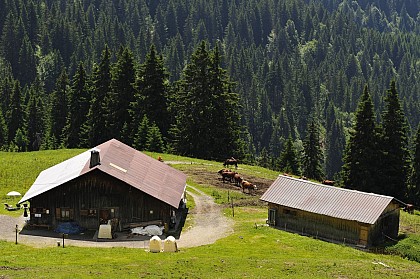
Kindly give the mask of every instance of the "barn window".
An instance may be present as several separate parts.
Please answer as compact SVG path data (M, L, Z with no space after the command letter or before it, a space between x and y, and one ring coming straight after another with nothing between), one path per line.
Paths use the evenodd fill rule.
M61 218L64 219L69 219L70 217L70 210L68 209L61 209Z
M56 217L57 219L68 220L73 219L73 209L69 208L56 208Z

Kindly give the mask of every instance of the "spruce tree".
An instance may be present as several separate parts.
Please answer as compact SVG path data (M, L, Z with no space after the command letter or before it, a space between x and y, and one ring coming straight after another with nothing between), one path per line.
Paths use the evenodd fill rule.
M326 149L326 173L327 179L336 179L333 177L337 176L342 168L343 163L342 158L343 160L343 152L345 148L345 138L343 129L343 125L339 119L335 119L331 125L331 129L327 132Z
M126 144L133 145L133 140L132 136L134 128L130 114L130 107L135 99L134 94L135 96L134 84L136 75L133 54L128 48L121 48L116 63L112 68L111 91L106 97L105 101L106 109L106 127L111 137L123 140Z
M350 137L347 143L343 160L344 164L343 167L342 176L344 187L357 190L377 193L381 192L379 188L380 184L381 170L381 166L380 161L381 155L379 143L380 139L379 129L376 124L375 120L373 103L367 86L366 84L355 114L355 122L353 128L350 132Z
M24 113L24 109L22 105L23 101L20 84L19 81L15 81L13 87L11 94L10 100L10 104L8 109L6 112L6 121L8 129L8 142L12 142L15 138L17 132L19 128L23 128L25 116Z
M417 131L415 141L415 149L413 159L413 164L412 169L411 180L408 197L408 202L411 203L416 204L420 204L420 126L419 124Z
M146 150L153 152L163 152L164 150L164 143L162 137L162 135L158 127L154 122L150 127L147 133L146 148Z
M35 91L35 88L31 88L30 93L30 98L27 106L27 110L28 120L27 118L28 128L27 134L28 140L28 151L35 151L40 149L42 141L42 138L44 134L45 125L44 120L43 106L42 101Z
M67 115L68 111L68 101L69 81L67 73L65 69L63 69L61 74L56 83L56 88L52 94L51 100L51 104L49 120L49 127L47 135L48 148L55 149L61 146L63 138L63 133L66 122Z
M295 175L300 175L300 168L299 157L295 148L293 144L293 140L290 136L285 142L283 151L282 151L278 160L278 166L281 171Z
M401 200L405 200L407 192L407 187L410 157L408 147L408 139L407 135L408 131L408 125L397 93L395 81L392 81L390 87L387 92L386 100L386 107L383 116L383 143L384 157L383 162L385 162L383 170L384 180L384 186L383 193L392 196Z
M192 55L191 61L184 70L182 79L177 85L177 97L171 111L176 114L175 123L172 130L174 148L178 153L201 158L221 159L228 157L235 156L238 148L239 136L239 131L238 94L233 92L233 85L230 81L225 71L220 67L221 63L221 58L217 48L211 53L207 50L206 42L202 42L198 48Z
M102 143L111 138L111 133L106 129L105 120L106 109L105 98L110 91L111 78L110 67L110 52L107 45L106 46L102 53L99 65L95 64L93 66L92 77L92 81L90 90L92 95L86 121L83 125L81 133L81 142L83 147L91 147Z
M149 129L150 124L147 115L143 115L143 117L137 129L136 130L133 147L137 149L138 150L143 150L146 148L147 136Z
M167 100L169 92L168 83L168 75L164 66L162 57L157 54L154 46L152 45L144 63L141 65L136 82L136 88L137 90L136 99L132 106L131 112L134 122L138 124L141 121L140 116L146 114L149 120L157 125L164 136L167 136L170 123L169 124L168 102Z
M7 133L7 128L5 119L2 111L0 106L0 150L2 150L6 149L7 144L8 140Z
M324 156L323 151L321 146L320 133L318 124L316 120L312 118L308 125L307 130L307 134L303 142L304 146L304 152L302 162L303 175L310 179L314 179L320 181L324 180L324 173L323 168Z
M80 63L78 69L73 78L72 86L70 91L69 98L69 108L65 126L63 136L64 145L69 148L73 148L80 147L80 143L81 127L86 121L87 114L89 109L89 104L88 79L83 63Z

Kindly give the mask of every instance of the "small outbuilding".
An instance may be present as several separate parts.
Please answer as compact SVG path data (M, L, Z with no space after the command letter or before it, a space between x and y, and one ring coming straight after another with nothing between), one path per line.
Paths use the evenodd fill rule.
M34 183L18 203L30 201L30 217L29 224L36 226L54 227L63 222L75 222L85 229L98 229L101 224L110 224L115 231L145 224L159 224L166 227L173 227L178 208L185 208L186 175L179 171L117 140L112 139L63 162L41 172Z
M376 245L388 239L396 239L398 235L400 210L400 202L393 197L363 192L325 185L291 177L280 175L262 196L260 200L268 202L268 224L277 228L315 237L329 241L361 246L364 247Z

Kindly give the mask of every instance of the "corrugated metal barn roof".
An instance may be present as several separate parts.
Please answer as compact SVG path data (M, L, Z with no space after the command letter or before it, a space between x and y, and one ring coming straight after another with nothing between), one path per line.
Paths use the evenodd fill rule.
M386 196L329 186L308 181L280 175L267 191L262 195L261 200L272 203L300 210L347 220L353 220L369 224L374 224L388 205L395 198Z
M185 174L118 141L119 140L112 139L96 147L41 172L34 183L24 196L18 203L24 202L38 195L94 170L99 170L112 176L178 209L178 207L186 186L186 176ZM99 150L100 161L99 165L90 168L91 150Z

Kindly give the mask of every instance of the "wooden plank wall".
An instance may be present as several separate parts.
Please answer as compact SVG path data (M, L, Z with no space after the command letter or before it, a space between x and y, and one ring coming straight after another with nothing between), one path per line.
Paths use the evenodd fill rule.
M123 182L103 173L96 171L83 176L55 188L32 199L31 205L32 210L44 210L40 217L31 216L31 222L35 223L50 224L54 226L61 221L65 221L58 214L57 208L70 208L73 212L71 219L78 222L82 227L93 229L98 228L100 220L100 209L113 209L114 216L119 219L122 228L126 224L133 222L161 220L165 223L169 223L172 207L165 203L130 186ZM44 213L48 210L49 214Z

